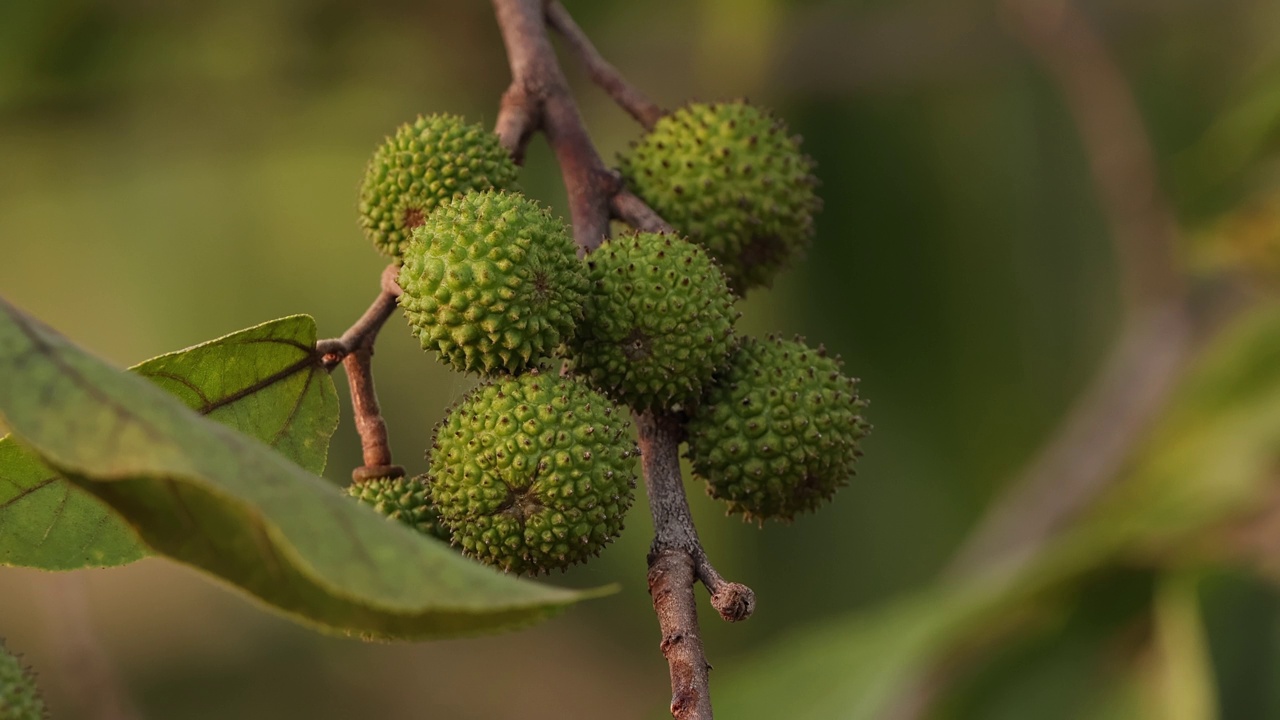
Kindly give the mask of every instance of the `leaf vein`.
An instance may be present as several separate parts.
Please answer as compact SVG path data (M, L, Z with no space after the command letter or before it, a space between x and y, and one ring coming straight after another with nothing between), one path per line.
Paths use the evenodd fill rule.
M5 509L17 504L21 500L47 486L57 480L58 476L52 476L30 487L23 490L18 494L0 504L0 509Z

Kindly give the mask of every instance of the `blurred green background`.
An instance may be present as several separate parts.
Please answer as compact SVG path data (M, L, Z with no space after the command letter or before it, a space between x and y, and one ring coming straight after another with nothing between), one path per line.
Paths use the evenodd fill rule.
M750 622L728 627L701 605L714 683L798 630L835 622L931 582L989 501L1025 462L1091 374L1118 328L1120 305L1110 244L1075 128L1054 86L1010 33L994 2L978 0L660 0L567 3L607 57L663 105L746 95L785 116L817 161L826 205L810 257L743 304L745 330L803 334L841 354L862 384L874 428L858 478L822 513L761 530L732 518L690 484L702 540L723 574L754 587L760 606ZM355 197L365 160L382 137L416 114L447 110L490 125L510 75L488 3L298 0L164 3L147 0L0 0L0 293L93 351L122 366L286 314L312 313L323 335L338 335L375 296L382 261L357 230ZM620 540L591 565L550 580L583 586L619 582L623 590L529 631L497 637L411 645L370 645L312 634L183 568L160 560L69 576L0 568L0 632L39 669L56 718L96 717L77 705L76 667L63 616L83 591L102 650L147 718L662 718L670 689L644 578L650 524L641 497ZM1195 229L1232 207L1265 169L1280 107L1280 5L1271 0L1101 0L1084 4L1133 85L1157 152L1162 179L1186 228ZM1117 612L1105 599L1150 596L1150 588L1103 577L1087 593L1103 599L1067 614L1058 632L1002 651L943 707L944 716L962 718L1070 718L1104 675ZM1280 602L1268 585L1225 572L1202 587L1222 719L1280 718ZM419 473L435 422L473 382L434 363L393 318L378 344L377 379L397 459ZM564 58L589 127L607 160L637 136L639 129ZM521 178L526 191L566 213L557 168L540 138ZM327 476L344 483L360 449L345 405Z

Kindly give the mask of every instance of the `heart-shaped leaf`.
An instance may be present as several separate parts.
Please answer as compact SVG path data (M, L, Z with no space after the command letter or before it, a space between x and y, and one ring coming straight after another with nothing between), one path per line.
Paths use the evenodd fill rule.
M116 371L0 300L0 413L18 438L53 468L106 502L129 522L153 550L218 576L301 621L327 629L381 638L447 636L510 627L540 619L578 600L600 594L551 587L510 577L461 557L441 543L385 519L260 442L202 417L137 375Z
M267 443L312 472L323 472L329 441L338 423L338 401L331 379L315 355L316 329L312 318L300 314L268 322L193 347L148 360L132 368L198 412ZM148 551L124 521L99 500L80 491L10 439L0 439L0 564L59 570L122 565L144 557Z

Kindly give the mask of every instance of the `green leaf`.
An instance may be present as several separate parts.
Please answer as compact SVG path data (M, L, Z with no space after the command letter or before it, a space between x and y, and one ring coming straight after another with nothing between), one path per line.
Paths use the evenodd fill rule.
M89 567L103 567L127 564L146 556L146 550L130 527L98 499L74 486L9 437L0 438L0 565L35 567L50 570L70 570Z
M999 568L970 580L941 585L835 623L805 630L762 651L757 661L731 672L716 695L716 706L726 717L875 718L935 661L969 644L1006 634L1012 622L1036 607L1066 598L1091 573L1120 562L1178 566L1209 532L1258 506L1271 485L1280 459L1280 305L1273 304L1250 312L1227 328L1187 372L1158 423L1126 469L1125 474L1085 517L1048 546L1032 564L1012 572ZM1174 618L1185 620L1185 608L1174 605ZM1182 650L1194 649L1184 635Z
M267 443L312 473L322 473L326 463L329 441L338 424L339 405L334 384L315 353L316 329L313 319L305 315L296 315L261 324L188 349L152 358L130 369L181 399L190 409Z
M435 637L494 630L532 622L600 592L561 589L516 579L470 561L441 544L359 505L331 485L253 439L202 417L142 378L114 370L0 300L0 414L18 437L54 468L106 502L129 521L153 550L216 575L293 617L320 628L381 638Z
M315 356L316 328L312 318L300 314L261 324L193 347L148 360L132 368L198 412L267 443L312 472L323 472L329 443L338 422L338 403L334 384ZM59 570L122 565L144 557L147 551L127 524L99 500L83 493L9 439L0 440L0 564Z

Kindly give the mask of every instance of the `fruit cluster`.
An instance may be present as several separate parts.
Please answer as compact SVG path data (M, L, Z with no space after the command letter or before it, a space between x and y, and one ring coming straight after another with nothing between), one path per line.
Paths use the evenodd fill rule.
M667 116L621 160L621 172L632 189L673 224L679 234L634 233L609 240L586 259L578 259L568 226L515 189L516 168L493 135L454 116L433 116L405 125L374 152L361 191L361 222L370 240L399 265L400 305L418 341L454 370L479 375L484 381L457 403L437 427L425 476L358 481L349 492L388 516L450 542L468 555L511 572L536 574L587 560L617 536L634 495L637 452L620 405L637 412L678 413L688 421L687 457L712 494L748 520L785 519L816 508L852 477L860 439L868 432L855 381L840 374L840 361L796 341L736 336L736 297L769 281L808 244L819 205L811 163L779 120L744 102L690 105Z

